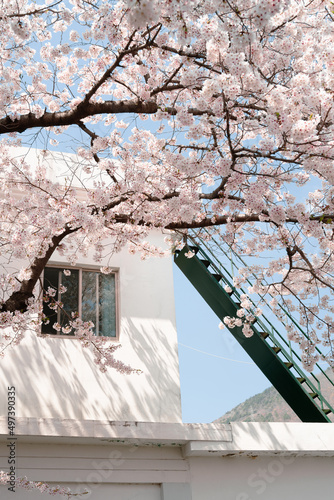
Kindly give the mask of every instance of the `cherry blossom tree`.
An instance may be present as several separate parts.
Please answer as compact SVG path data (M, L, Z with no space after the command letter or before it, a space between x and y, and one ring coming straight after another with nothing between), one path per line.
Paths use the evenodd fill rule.
M3 266L0 326L11 326L14 335L7 333L6 342L17 343L34 316L37 328L41 321L41 301L35 290L44 268L56 250L63 252L70 265L93 247L97 263L106 252L117 252L127 244L131 252L140 251L143 257L165 254L144 241L152 229L164 231L171 245L181 247L190 229L218 237L242 255L265 256L264 265L249 265L234 282L240 287L251 274L257 276L249 293L269 294L274 311L280 314L279 303L290 309L309 333L309 341L304 345L306 365L311 366L317 358L313 347L322 342L327 350L326 360L333 364L334 220L334 84L333 3L320 0L120 0L47 0L2 0L0 17L1 85L0 91L1 249ZM42 160L35 166L26 157L15 154L19 146L39 148L41 157L49 158L53 151L75 153L84 175L80 190L75 183L77 169L69 164L65 183L53 181ZM76 319L71 325L86 342L91 328ZM17 274L7 272L13 259L25 259L27 265ZM300 343L299 334L290 326L289 337ZM108 249L103 243L108 239L114 243Z

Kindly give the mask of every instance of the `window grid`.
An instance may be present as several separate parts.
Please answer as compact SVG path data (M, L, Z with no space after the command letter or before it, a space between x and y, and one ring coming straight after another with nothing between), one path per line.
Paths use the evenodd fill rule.
M99 279L100 273L96 269L86 268L74 268L73 271L78 271L78 314L81 319L82 317L82 294L83 290L82 281L82 276L83 272L90 272L95 274L95 294L96 306L94 327L96 336L101 336L100 329L100 290ZM115 335L109 337L114 340L118 338L118 272L113 272L112 274L115 280L115 309L116 313L115 322ZM59 266L47 266L49 267L58 269L58 284L62 286L64 277L63 268L59 270ZM57 322L60 323L61 319L61 309L58 307L57 314ZM58 301L63 302L61 294L58 286L57 295ZM67 337L69 336L61 333L55 334L55 336L62 336ZM66 291L64 294L64 301L66 301Z

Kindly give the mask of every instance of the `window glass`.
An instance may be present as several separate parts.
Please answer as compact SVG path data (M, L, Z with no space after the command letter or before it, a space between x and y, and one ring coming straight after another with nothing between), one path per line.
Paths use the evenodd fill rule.
M97 303L97 279L98 273L92 272L82 271L82 320L86 322L91 321L95 324L95 330L97 326L97 313L96 309Z
M71 312L78 313L79 311L79 270L72 270L70 276L65 276L62 271L58 270L59 276L59 282L68 290L60 295L60 299L63 305L60 311L58 320L61 326L67 325L72 318Z
M53 299L43 304L43 313L49 320L49 325L42 324L42 333L56 335L58 332L53 328L53 324L57 322L62 326L67 325L72 318L72 312L79 314L83 321L90 321L94 324L93 333L104 336L116 337L116 282L114 273L106 275L93 271L78 269L71 270L71 274L67 276L64 274L62 269L52 268L45 268L44 275L44 291L50 287L56 290L54 300L59 301L63 304L61 309L55 310L49 307L50 302L52 306ZM59 293L63 290L59 288L61 285L66 288L66 292Z
M43 301L43 313L45 317L49 320L49 324L43 324L42 329L42 333L53 334L58 333L52 327L53 324L58 321L58 313L54 310L49 307L50 301L48 302ZM57 291L54 299L58 301L58 280L59 270L54 268L46 268L44 271L44 290L47 291L49 287Z
M114 337L116 336L116 308L115 285L115 275L111 274L107 275L99 274L99 334L102 335Z

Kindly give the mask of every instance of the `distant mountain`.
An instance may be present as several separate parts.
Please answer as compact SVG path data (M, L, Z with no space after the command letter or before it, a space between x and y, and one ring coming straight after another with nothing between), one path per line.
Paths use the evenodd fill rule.
M226 423L239 421L250 422L259 422L263 421L270 422L300 422L299 418L287 404L274 387L269 387L261 393L255 395L226 413L215 421L215 423ZM317 376L321 384L322 392L329 403L334 409L334 388L323 375ZM329 370L326 374L333 379L333 373ZM334 422L334 414L329 414L330 419Z

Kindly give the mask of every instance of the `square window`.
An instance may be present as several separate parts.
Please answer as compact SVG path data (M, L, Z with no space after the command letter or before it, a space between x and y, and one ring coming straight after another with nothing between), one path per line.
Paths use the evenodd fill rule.
M116 284L116 274L103 274L95 270L81 269L73 269L68 276L64 274L63 269L52 267L47 267L44 271L43 289L47 291L49 287L55 290L54 300L63 303L62 307L52 308L52 299L43 303L43 312L50 322L42 325L42 334L61 335L63 332L58 332L53 327L53 323L58 323L63 327L69 324L72 318L72 313L77 313L82 320L86 322L91 321L94 325L93 331L96 335L116 338L117 334L117 322L116 313L117 309ZM66 291L62 292L62 287L66 287Z

